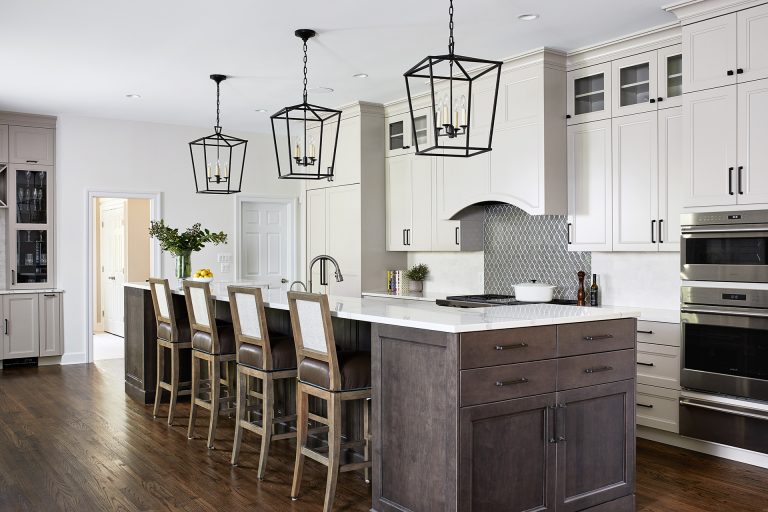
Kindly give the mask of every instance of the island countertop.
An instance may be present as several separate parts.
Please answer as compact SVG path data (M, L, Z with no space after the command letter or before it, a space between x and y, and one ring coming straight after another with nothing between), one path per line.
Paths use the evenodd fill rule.
M464 309L441 306L425 301L405 301L401 304L385 299L373 297L344 297L330 295L329 300L332 316L351 320L452 333L457 333L573 323L639 317L641 313L630 308L582 307L567 305L537 304L475 308ZM284 310L288 309L286 288L270 289L262 286L265 307ZM216 300L228 302L228 297L226 289L227 285L257 286L257 283L215 283L211 283L211 292ZM125 283L126 287L149 290L149 283ZM173 289L174 294L184 294L180 289Z

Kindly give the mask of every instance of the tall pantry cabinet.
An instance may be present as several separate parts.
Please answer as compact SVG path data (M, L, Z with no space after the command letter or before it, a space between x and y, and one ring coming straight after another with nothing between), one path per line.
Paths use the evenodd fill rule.
M313 291L342 296L357 297L365 290L380 290L386 287L386 270L404 268L406 262L405 253L386 252L385 185L385 136L384 107L378 104L358 102L343 109L340 127L333 181L322 180L306 182L305 198L306 240L306 274L312 258L323 254L330 255L338 261L343 277L341 282L335 281L332 264L316 264L309 279L313 284Z
M56 119L52 117L4 112L0 112L0 214L5 227L5 261L3 265L6 289L0 289L0 360L57 356L63 353L61 292L54 290L54 239L53 235L55 136Z

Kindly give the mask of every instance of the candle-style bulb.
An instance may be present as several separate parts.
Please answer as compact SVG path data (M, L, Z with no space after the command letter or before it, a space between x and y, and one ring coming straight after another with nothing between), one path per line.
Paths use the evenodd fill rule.
M207 165L207 177L210 178L212 177L212 165L213 164L209 163Z
M295 158L300 158L301 156L301 151L300 144L298 143L296 144L295 153Z
M460 116L461 120L461 126L467 126L468 124L467 119L466 98L463 94L461 100Z

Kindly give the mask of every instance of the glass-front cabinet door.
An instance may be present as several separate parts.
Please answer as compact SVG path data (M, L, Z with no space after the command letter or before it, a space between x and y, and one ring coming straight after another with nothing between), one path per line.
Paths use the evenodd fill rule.
M9 213L8 219L9 233L9 252L10 272L8 277L10 288L43 288L52 286L51 260L48 251L52 230L52 166L18 165L9 165L7 190Z
M613 108L612 113L613 117L656 110L657 96L657 52L653 51L613 61Z
M430 141L429 130L432 128L429 119L430 108L424 108L415 111L413 127L411 123L410 111L388 117L386 123L387 131L386 138L386 156L389 157L412 153L416 151L416 144L417 140L421 149L426 148Z
M575 124L611 118L612 91L611 86L611 63L606 63L568 72L567 77L567 124Z
M658 50L658 93L657 104L659 109L680 106L682 102L682 45L675 45Z

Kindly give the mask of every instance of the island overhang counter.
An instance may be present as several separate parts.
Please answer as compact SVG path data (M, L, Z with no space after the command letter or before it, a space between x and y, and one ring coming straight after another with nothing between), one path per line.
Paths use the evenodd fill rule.
M449 308L418 301L393 302L388 299L328 297L339 349L370 350L372 362L372 422L373 446L372 511L485 510L634 511L635 375L636 312L630 310L537 304L466 309ZM126 343L126 392L133 398L148 404L154 397L156 336L149 287L145 282L125 285ZM286 290L263 290L270 330L290 333ZM212 285L217 317L230 319L225 283ZM346 428L352 438L363 432L358 410L347 411ZM174 290L175 307L184 307L182 291ZM291 408L292 393L285 391L283 407Z

